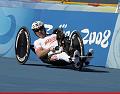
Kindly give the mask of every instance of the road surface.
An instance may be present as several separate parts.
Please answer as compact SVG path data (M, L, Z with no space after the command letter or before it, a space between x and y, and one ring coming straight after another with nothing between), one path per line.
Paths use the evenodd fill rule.
M60 67L49 65L42 63L39 61L29 61L24 65L19 65L16 59L6 58L0 58L0 92L40 92L44 91L45 92L56 92L54 91L63 92L91 92L98 91L96 92L102 91L106 92L116 91L120 91L120 70L118 69L111 69L103 67L95 66L89 66L84 68L83 71L78 71L72 70L69 66L67 67Z

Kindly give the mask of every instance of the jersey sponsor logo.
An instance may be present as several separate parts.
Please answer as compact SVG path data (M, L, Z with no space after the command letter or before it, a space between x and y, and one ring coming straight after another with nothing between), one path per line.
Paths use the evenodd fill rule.
M49 44L49 45L55 42L56 40L56 36L53 36L49 38L45 41L45 45Z

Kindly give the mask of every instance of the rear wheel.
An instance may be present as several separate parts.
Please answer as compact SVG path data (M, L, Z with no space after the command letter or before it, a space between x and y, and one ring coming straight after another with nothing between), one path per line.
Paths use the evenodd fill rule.
M81 70L83 66L84 60L84 58L80 56L85 56L84 55L84 46L82 38L78 32L73 32L71 35L70 42L71 40L70 47L72 47L73 51L77 50L79 53L80 57L79 58L79 63L75 64L76 63L72 63L74 64L72 65L74 69ZM74 54L74 53L73 52L73 54Z
M21 27L17 34L15 44L15 51L16 57L20 64L25 64L25 63L28 59L30 51L30 36L29 32L25 27Z

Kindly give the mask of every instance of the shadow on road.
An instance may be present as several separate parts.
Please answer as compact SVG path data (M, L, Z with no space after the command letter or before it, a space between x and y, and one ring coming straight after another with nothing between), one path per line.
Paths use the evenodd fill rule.
M86 66L88 67L83 67L83 69L79 72L91 72L104 73L109 73L109 71L105 70L105 68L98 66L100 67L94 66L93 65L91 69L91 66ZM63 69L68 69L76 71L77 71L79 70L75 70L71 67L73 66L68 65L70 66L57 66L45 64L25 64L23 65L32 66L38 66L50 68ZM100 69L99 70L99 68L100 68Z

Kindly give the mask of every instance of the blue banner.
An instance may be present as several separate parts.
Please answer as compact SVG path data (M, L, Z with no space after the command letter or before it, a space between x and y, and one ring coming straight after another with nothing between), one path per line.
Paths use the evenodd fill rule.
M34 21L39 20L43 21L45 24L45 25L47 32L51 33L55 28L60 27L64 28L64 32L68 32L66 33L69 34L69 32L75 31L79 31L83 39L85 46L85 53L87 53L88 49L93 48L94 50L94 57L90 64L94 64L93 65L105 66L111 41L113 34L118 14L112 13L102 13L92 12L72 11L52 10L37 9L17 8L13 8L1 7L0 10L0 56L15 57L14 48L15 41L16 35L21 26L26 26L30 32L31 38L33 43L36 38L37 40L37 38L31 29L31 25ZM35 56L32 52L30 58L32 59L36 58L36 54Z

